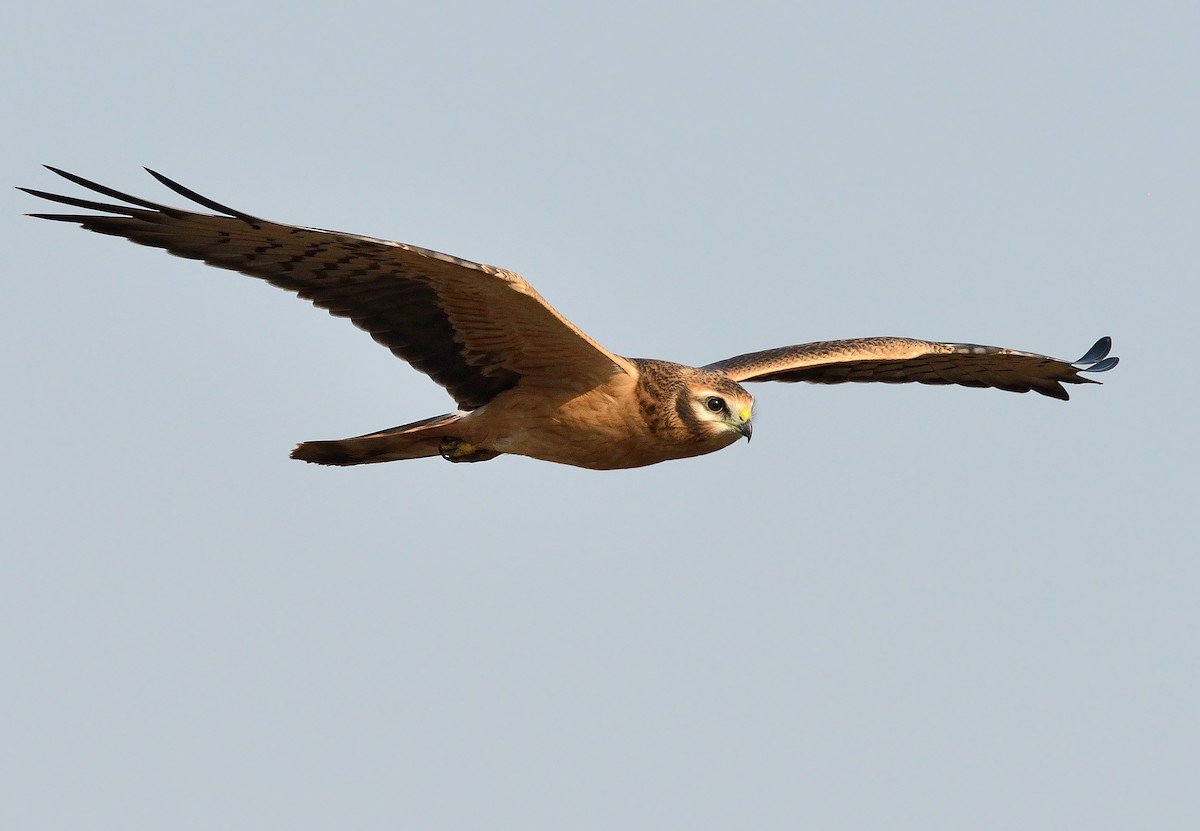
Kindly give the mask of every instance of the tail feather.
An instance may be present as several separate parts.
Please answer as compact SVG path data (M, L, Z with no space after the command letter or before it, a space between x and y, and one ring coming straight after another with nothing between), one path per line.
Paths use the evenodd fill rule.
M438 456L441 443L446 437L454 437L452 426L463 417L461 413L452 413L356 437L338 440L302 442L292 451L291 458L317 464L345 466Z

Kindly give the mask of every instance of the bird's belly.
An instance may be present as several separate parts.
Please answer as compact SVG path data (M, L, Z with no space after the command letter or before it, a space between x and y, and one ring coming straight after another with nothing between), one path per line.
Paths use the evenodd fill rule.
M686 442L668 441L644 429L632 429L624 425L599 425L595 422L575 423L560 422L546 424L540 429L514 431L493 441L489 446L502 452L591 469L623 469L641 467L665 461L707 454L727 446L737 439L737 435L706 442Z

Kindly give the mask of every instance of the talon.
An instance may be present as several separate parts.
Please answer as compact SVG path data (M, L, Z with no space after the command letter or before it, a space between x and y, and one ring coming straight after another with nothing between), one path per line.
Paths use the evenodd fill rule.
M476 449L474 447L460 440L448 437L441 440L439 447L439 453L443 459L453 462L458 461L459 457L463 455L468 455Z
M486 461L494 458L500 454L498 452L480 448L467 442L446 436L439 444L439 453L443 459L454 463Z

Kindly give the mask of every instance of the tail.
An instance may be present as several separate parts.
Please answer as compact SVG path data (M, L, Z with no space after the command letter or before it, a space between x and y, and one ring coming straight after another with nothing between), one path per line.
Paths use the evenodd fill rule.
M438 456L442 440L454 436L452 426L464 416L460 413L451 413L357 437L339 440L302 442L292 451L291 458L319 464L345 466Z

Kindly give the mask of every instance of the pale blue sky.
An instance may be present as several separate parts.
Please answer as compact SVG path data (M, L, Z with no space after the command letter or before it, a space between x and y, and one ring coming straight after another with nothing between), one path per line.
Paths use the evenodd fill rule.
M0 827L28 829L614 829L1101 829L1197 827L1198 653L1195 333L1200 209L1200 11L1194 3L603 4L584 10L544 4L311 6L214 2L198 6L28 3L2 13L3 182L53 190L69 186L38 166L46 162L148 198L179 203L139 169L146 164L219 201L267 218L393 238L514 269L601 343L623 354L701 363L753 349L826 338L887 334L1000 344L1074 359L1100 335L1113 335L1122 366L1065 403L1028 395L930 387L759 385L755 439L710 456L636 471L597 473L506 457L479 466L423 461L332 471L287 459L295 441L358 434L446 411L447 395L352 327L255 281L65 226L23 218L37 200L5 190L4 429L9 438L0 515L3 694Z

